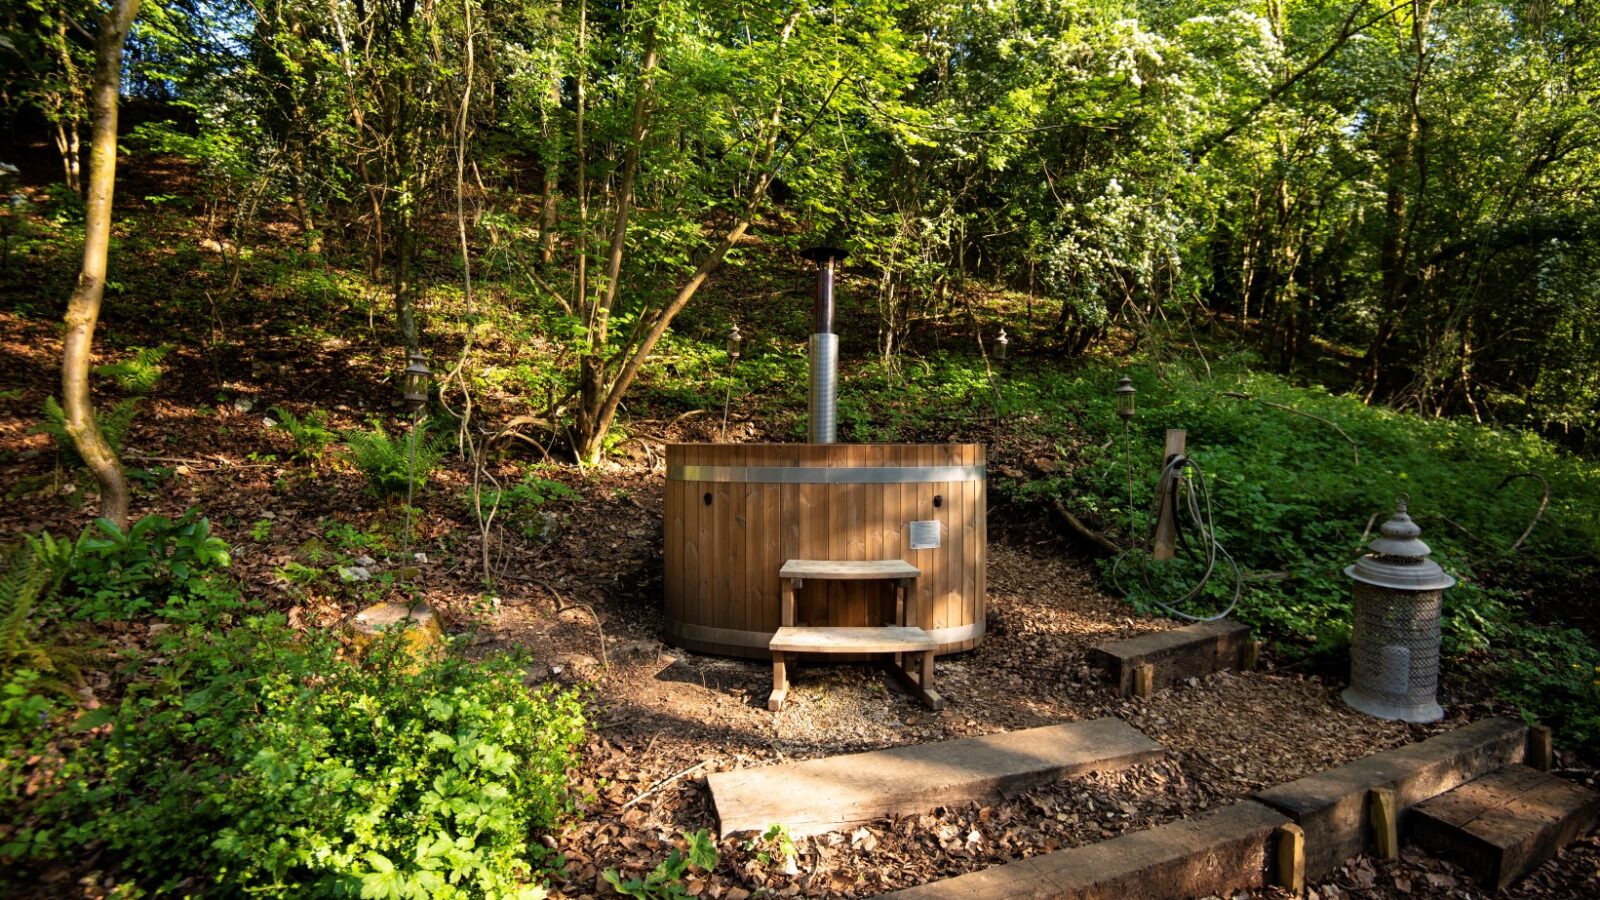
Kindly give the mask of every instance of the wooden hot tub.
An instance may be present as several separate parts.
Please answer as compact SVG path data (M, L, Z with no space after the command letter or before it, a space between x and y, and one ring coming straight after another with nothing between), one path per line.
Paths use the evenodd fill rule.
M692 444L668 446L664 533L666 633L672 643L695 651L768 659L768 642L780 624L780 569L787 560L904 560L922 570L906 611L907 623L930 622L941 654L971 649L983 639L986 607L986 492L984 447L978 444L898 445L797 444ZM797 620L813 626L877 626L894 617L894 585L888 582L806 581L797 596ZM930 542L937 521L937 547L912 550L914 521L919 545Z

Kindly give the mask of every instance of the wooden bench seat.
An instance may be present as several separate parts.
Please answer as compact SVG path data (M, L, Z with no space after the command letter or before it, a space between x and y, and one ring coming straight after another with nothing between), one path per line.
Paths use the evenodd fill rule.
M793 653L854 654L895 653L893 671L930 709L941 709L944 701L932 690L935 652L939 644L930 632L931 621L920 623L923 627L910 626L905 619L906 600L911 596L921 569L902 560L818 560L796 559L785 561L779 572L782 587L781 626L769 643L773 664L773 689L768 702L769 710L780 711L788 692L788 664ZM889 580L896 584L895 620L879 627L806 626L795 621L796 593L806 580ZM931 611L925 611L924 618L931 618Z

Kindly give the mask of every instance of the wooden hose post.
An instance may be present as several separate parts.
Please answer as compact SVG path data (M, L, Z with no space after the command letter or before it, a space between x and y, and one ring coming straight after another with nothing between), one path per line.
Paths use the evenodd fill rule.
M1175 558L1177 534L1176 517L1177 511L1174 506L1173 497L1164 493L1159 499L1158 516L1154 545L1153 558L1158 561L1169 561ZM1166 434L1162 460L1163 469L1175 456L1184 454L1186 449L1186 431L1179 429L1169 429Z

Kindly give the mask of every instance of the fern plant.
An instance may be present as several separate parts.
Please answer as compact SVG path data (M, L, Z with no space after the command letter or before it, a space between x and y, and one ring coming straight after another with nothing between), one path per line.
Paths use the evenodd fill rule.
M294 442L293 459L305 461L320 460L337 435L327 426L326 415L322 410L313 409L302 418L281 407L274 407L270 410L277 423L275 427L288 433Z
M349 452L343 457L361 471L368 481L369 488L377 497L404 494L409 486L419 489L425 484L428 476L438 465L445 452L440 441L430 435L427 423L419 423L411 435L392 436L375 420L372 431L351 431L344 434ZM413 460L412 440L415 444Z
M98 366L93 369L94 374L114 380L120 389L128 393L147 394L154 390L156 384L165 371L162 361L173 349L169 344L152 348L134 347L132 357L120 362Z
M0 575L0 682L9 682L23 669L38 673L33 685L75 697L74 689L83 683L81 667L90 661L91 654L69 644L37 641L34 635L34 614L40 603L53 597L59 588L65 573L64 562L72 558L74 546L70 540L57 541L46 533L38 539L29 538L5 550Z
M76 465L82 462L66 426L64 410L56 399L52 396L45 399L42 410L44 418L30 429L30 433L44 434L52 438L64 460L70 465ZM114 453L120 454L124 440L137 410L137 399L129 398L116 403L110 410L96 413L96 419L101 431Z

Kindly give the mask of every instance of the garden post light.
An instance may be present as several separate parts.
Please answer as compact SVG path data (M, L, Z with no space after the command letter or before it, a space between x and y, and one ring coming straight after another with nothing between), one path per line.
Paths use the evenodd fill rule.
M996 342L996 359L1002 363L1006 362L1008 355L1008 346L1010 341L1003 326L999 332Z
M742 336L735 321L731 326L726 343L726 350L730 365L729 383L725 395L724 415L722 423L721 436L725 439L731 401L731 391L733 384L732 369L737 362L741 354Z
M408 451L408 476L403 543L403 559L408 569L413 560L410 554L411 528L415 481L415 463L418 421L429 400L431 375L422 352L413 350L408 355L408 364L403 374L403 396L412 414ZM402 569L402 579L405 575L406 569Z
M1137 392L1129 376L1122 376L1119 380L1114 392L1116 414L1121 418L1124 424L1124 452L1127 475L1128 505L1126 509L1126 515L1129 533L1132 533L1132 515L1134 499L1134 485L1131 449L1131 421L1135 412L1135 399Z
M429 397L429 383L431 374L425 362L425 356L419 351L412 351L408 357L408 363L403 375L403 396L412 413L419 413L427 404Z
M1431 549L1420 539L1420 529L1407 514L1408 497L1400 497L1394 516L1381 527L1381 536L1369 545L1371 552L1343 571L1354 583L1354 609L1351 645L1351 685L1341 696L1354 709L1379 718L1417 723L1438 722L1444 715L1436 699L1440 656L1440 616L1443 591L1457 582L1428 557Z
M1121 376L1115 390L1115 406L1117 415L1123 419L1125 423L1134 418L1137 392L1129 376Z

